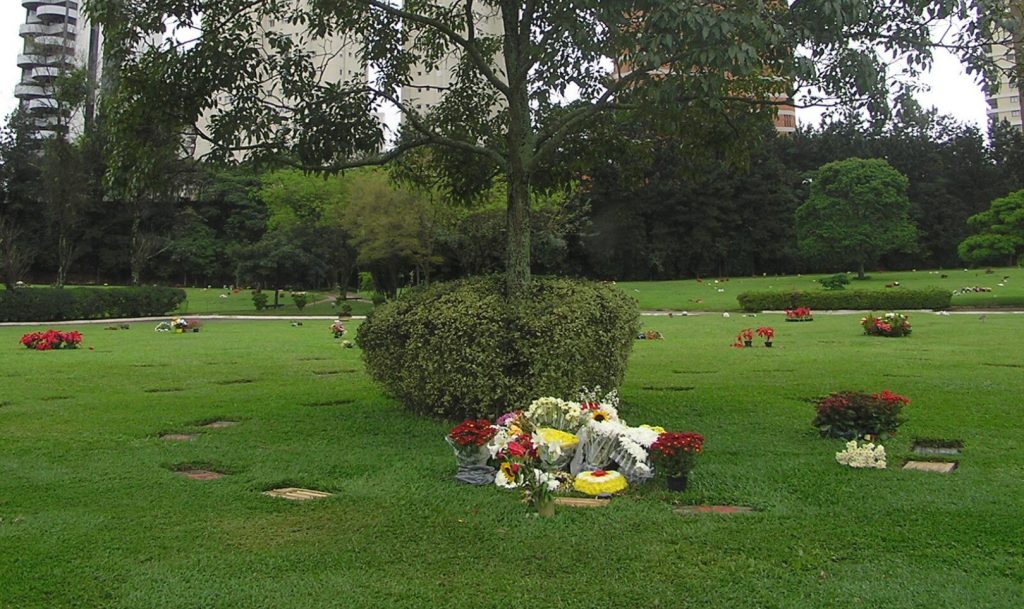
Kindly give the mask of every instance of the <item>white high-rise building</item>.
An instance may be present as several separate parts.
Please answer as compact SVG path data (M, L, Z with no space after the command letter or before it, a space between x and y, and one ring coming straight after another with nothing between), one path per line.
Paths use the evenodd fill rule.
M312 53L312 62L315 69L317 81L322 84L339 83L354 83L366 86L369 82L369 69L362 64L359 56L362 49L362 41L356 36L343 33L336 33L323 39L309 39L305 25L271 19L267 19L261 25L265 31L290 37L306 51ZM263 84L263 97L280 107L290 108L296 101L287 99L280 90L280 83L274 80L269 80ZM201 158L210 152L213 146L201 137L196 137L193 154L197 158ZM205 133L209 127L211 118L216 112L208 113L200 118L196 126L198 131ZM231 101L229 96L225 94L217 100L220 107L230 107ZM289 0L299 6L306 4L309 0ZM268 47L267 52L272 53Z
M86 122L90 120L95 110L95 93L102 69L102 36L98 26L94 26L80 13L78 0L21 0L26 12L25 22L20 28L20 34L24 40L24 49L17 59L18 66L22 69L22 79L15 89L15 94L41 137L73 136L81 132ZM62 107L56 96L56 83L61 76L76 68L85 68L90 90L84 105L74 109Z
M1021 106L1022 102L1021 92L1017 84L1011 83L1010 74L1017 69L1017 58L1013 48L1002 44L992 44L989 50L989 55L996 63L1000 71L999 82L986 91L986 100L988 104L987 112L989 119L998 122L1005 121L1018 128L1022 128Z
M406 107L415 110L423 116L441 101L450 86L454 71L458 65L462 56L460 50L456 50L440 61L433 70L424 65L418 64L413 66L410 71L410 83L401 88L401 100ZM478 6L475 21L476 36L503 36L504 30L502 19L498 9ZM505 67L503 57L500 53L493 60L495 70L499 78L505 79ZM438 0L438 4L452 3L457 0ZM489 12L480 12L481 8Z

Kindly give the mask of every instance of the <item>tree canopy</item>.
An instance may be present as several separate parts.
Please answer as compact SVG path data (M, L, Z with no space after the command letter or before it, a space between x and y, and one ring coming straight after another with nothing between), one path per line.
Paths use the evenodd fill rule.
M916 248L917 230L908 215L910 204L907 197L908 179L883 160L852 158L823 165L812 178L808 200L796 210L796 229L801 253L810 258L858 265L859 277L864 278L865 266L873 263L886 252Z
M969 225L982 231L971 236L960 243L959 252L964 261L972 264L995 263L1006 261L1011 265L1015 265L1018 257L1024 249L1024 190L1019 190L992 202L991 208L968 219Z
M254 157L328 171L391 160L415 148L432 147L451 184L466 184L459 176L504 174L508 183L506 273L510 293L530 280L530 185L569 136L603 113L629 111L649 116L667 131L689 129L698 114L771 116L773 105L803 85L814 84L822 96L885 113L892 92L908 85L886 68L894 55L903 59L900 76L913 77L931 62L931 25L953 18L967 24L942 41L980 71L986 60L981 44L1005 10L970 0L798 0L794 2L704 2L669 0L454 0L448 1L328 0L255 2L248 0L88 0L88 12L105 28L108 57L120 62L118 151L127 152L138 121L193 125L205 117L209 127L198 134L213 146L213 155L226 160L239 151ZM416 86L415 72L451 70L442 101L427 113L395 93L401 86ZM354 40L357 60L373 77L345 79L322 73L334 39ZM375 113L387 104L402 116L402 132L396 146L386 148L386 128ZM171 23L171 35L163 45L138 54L139 44Z

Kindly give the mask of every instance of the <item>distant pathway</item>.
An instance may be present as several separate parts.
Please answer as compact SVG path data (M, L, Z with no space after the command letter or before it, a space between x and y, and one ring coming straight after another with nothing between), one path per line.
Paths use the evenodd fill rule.
M186 318L207 321L332 321L339 319L336 315L304 316L272 315L185 315ZM167 321L175 316L161 316L157 317L125 318L39 322L0 322L0 327L13 327L51 325L113 324ZM715 315L722 316L727 312L703 311L691 312L683 310L643 310L640 315L648 317L685 317ZM980 309L978 310L958 310L941 312L950 315L1024 315L1024 309ZM815 311L814 315L861 315L871 312L870 310L837 310L833 311ZM785 311L764 311L760 313L746 313L730 311L729 316L783 315ZM909 313L926 314L940 314L932 310L903 310ZM366 315L352 315L351 320L366 320Z

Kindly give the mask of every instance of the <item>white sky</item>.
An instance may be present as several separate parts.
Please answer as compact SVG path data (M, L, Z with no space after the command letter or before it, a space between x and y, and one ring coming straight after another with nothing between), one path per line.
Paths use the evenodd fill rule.
M984 133L987 127L986 104L981 89L964 72L959 60L944 51L936 59L934 68L924 81L931 90L919 96L919 100L925 108L933 106L943 113L951 115L962 121L979 126ZM13 88L20 78L21 71L16 64L16 56L22 52L23 42L18 33L19 26L24 22L25 10L17 0L6 0L0 8L0 117L5 117L17 106L17 101L13 96ZM814 109L800 109L797 118L803 123L817 121L820 113Z

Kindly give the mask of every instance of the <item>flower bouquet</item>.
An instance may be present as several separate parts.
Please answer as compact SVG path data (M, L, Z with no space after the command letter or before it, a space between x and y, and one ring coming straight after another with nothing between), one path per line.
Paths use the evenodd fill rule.
M570 433L575 433L587 421L579 405L556 398L550 397L544 397L533 401L523 415L538 428L551 428Z
M467 419L450 431L446 438L446 440L452 448L455 454L456 460L460 468L467 466L484 465L491 456L487 446L489 442L497 433L497 428L491 425L489 421L485 419L475 420Z
M659 435L657 440L650 446L650 454L658 471L667 476L669 490L685 491L688 476L696 464L696 456L702 452L704 439L702 435L694 433L680 433L666 432Z
M838 463L854 468L867 468L886 469L886 456L884 446L871 443L867 443L859 446L856 440L852 440L847 442L845 451L837 452L835 458Z
M596 420L592 419L581 432L580 437L581 447L580 451L581 461L578 465L574 463L574 472L585 470L601 469L610 465L612 461L612 454L619 446L619 437L626 431L626 426L619 422L610 420Z
M552 428L540 428L533 435L533 441L538 450L538 456L542 469L548 471L565 469L573 457L579 444L578 436Z
M860 321L865 334L873 336L896 337L905 337L911 334L911 325L907 316L899 313L891 312L875 318L874 314L869 314Z
M44 332L34 332L23 335L19 342L28 349L39 350L41 351L59 349L77 349L82 341L82 336L78 331L63 332L50 329Z
M664 429L647 426L642 426L637 428L627 427L618 439L618 445L611 454L611 459L618 464L618 470L630 484L636 484L644 482L654 477L654 471L648 450Z
M808 307L798 307L785 310L785 321L790 322L813 321L813 315L811 309Z

